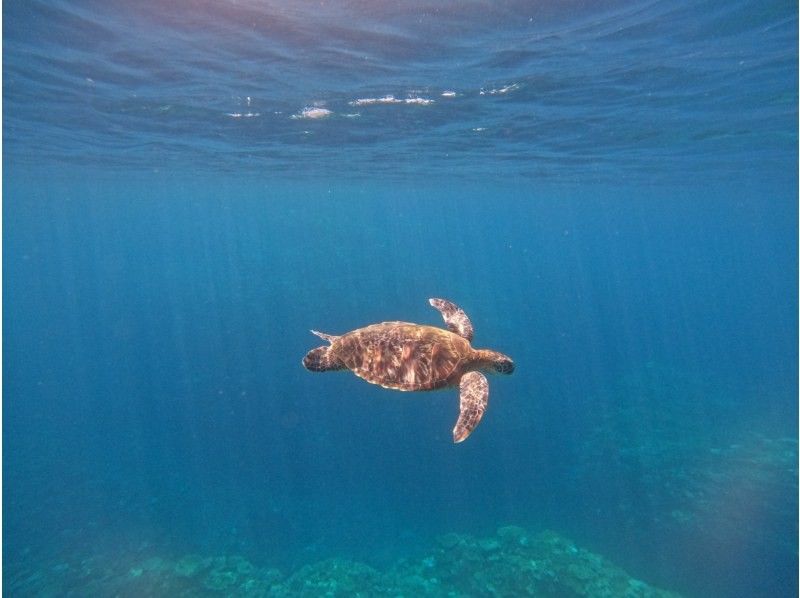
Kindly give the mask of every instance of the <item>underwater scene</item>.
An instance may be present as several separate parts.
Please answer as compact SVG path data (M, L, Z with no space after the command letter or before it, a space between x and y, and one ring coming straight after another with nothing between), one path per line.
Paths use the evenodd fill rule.
M8 0L3 3L3 143L2 590L9 597L45 596L746 597L798 595L798 19L796 4L782 1L533 1L233 0Z

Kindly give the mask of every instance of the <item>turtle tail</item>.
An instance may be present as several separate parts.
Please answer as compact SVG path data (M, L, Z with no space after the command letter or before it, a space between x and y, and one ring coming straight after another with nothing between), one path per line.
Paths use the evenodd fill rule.
M311 350L307 353L302 362L304 367L310 371L321 372L345 369L345 365L331 354L330 347L326 346L322 346Z

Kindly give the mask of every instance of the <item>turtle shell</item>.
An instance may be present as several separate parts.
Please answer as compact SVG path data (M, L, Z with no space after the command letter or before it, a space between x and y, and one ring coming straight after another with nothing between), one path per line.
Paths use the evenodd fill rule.
M384 322L355 330L335 339L330 348L336 358L357 375L369 382L388 388L404 391L428 390L456 385L465 370L464 366L470 361L473 351L468 341L457 334L435 327L403 322Z

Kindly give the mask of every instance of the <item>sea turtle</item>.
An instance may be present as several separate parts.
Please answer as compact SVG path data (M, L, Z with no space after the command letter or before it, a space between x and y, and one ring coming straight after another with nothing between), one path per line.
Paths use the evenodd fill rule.
M312 333L328 341L330 345L316 348L307 353L302 363L309 370L318 372L348 369L368 382L387 388L404 391L426 391L459 385L460 391L460 413L453 432L454 442L459 443L466 439L480 422L488 403L488 381L481 371L509 374L515 369L511 358L501 353L489 350L472 348L473 326L464 311L447 300L432 298L428 302L441 313L448 329L397 321L380 323L357 329L340 336L331 335L312 330Z

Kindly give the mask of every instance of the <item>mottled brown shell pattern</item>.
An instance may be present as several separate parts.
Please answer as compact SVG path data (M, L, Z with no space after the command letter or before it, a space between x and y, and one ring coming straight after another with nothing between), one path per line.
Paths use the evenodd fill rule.
M473 351L468 341L458 335L440 328L403 322L384 322L355 330L335 339L330 348L336 358L364 380L388 388L404 391L428 390L457 385L473 355Z

